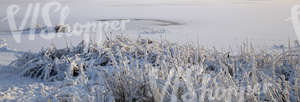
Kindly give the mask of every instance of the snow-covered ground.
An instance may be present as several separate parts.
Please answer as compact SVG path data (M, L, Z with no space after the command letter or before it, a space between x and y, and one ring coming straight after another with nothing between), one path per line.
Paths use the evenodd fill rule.
M285 45L290 41L296 40L296 36L291 22L286 20L291 16L291 8L295 5L300 3L298 0L132 0L128 1L122 0L56 0L63 5L67 5L70 9L70 16L67 18L66 23L72 25L77 22L82 24L104 20L112 20L129 19L130 21L126 26L126 30L121 32L125 35L135 38L140 35L155 39L159 41L162 37L172 42L177 42L181 44L186 43L197 43L211 49L214 45L217 49L228 48L235 50L240 50L240 46L245 39L253 43L256 49L262 49L268 51L274 45ZM35 40L28 40L29 34L23 34L21 43L17 43L10 32L7 20L5 20L7 7L13 4L20 5L22 8L16 18L18 26L22 20L26 9L29 3L39 3L42 5L53 1L49 0L36 1L38 0L1 0L0 3L0 90L0 101L31 101L35 98L40 98L40 101L52 100L58 97L74 97L67 94L72 92L75 98L81 96L85 98L92 98L85 93L90 92L91 96L95 92L87 91L94 88L85 89L81 89L84 85L73 84L77 82L43 82L20 76L11 70L7 70L9 64L24 52L38 52L44 47L50 47L52 43L58 48L66 48L66 39L70 44L76 45L82 40L82 36L75 36L64 38L57 38L50 40L46 40L37 35ZM53 24L58 24L58 18L53 15ZM88 100L97 100L95 99L85 99ZM26 27L30 27L29 23Z

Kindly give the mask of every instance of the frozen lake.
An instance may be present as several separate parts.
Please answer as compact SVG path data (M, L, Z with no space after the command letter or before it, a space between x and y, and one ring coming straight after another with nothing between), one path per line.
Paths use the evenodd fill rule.
M19 102L70 101L80 102L127 101L153 101L157 102L166 101L197 101L224 101L261 101L283 101L294 102L298 100L299 78L299 47L287 52L273 53L275 46L280 49L289 42L297 39L292 22L296 17L291 18L291 8L298 4L300 0L0 0L0 102ZM183 48L162 43L160 47L157 43L143 40L137 43L124 40L106 43L110 48L99 46L93 46L87 51L80 46L70 50L50 50L35 54L30 53L20 56L29 51L35 52L39 51L44 47L49 47L53 44L59 48L65 48L69 44L76 45L83 39L94 40L100 36L104 37L104 34L99 34L95 31L88 31L84 30L83 34L90 34L89 36L76 33L75 25L84 26L94 30L103 23L116 24L125 21L124 26L120 23L121 31L106 31L106 35L117 34L128 36L135 40L136 37L143 36L158 40L164 39L181 44L191 43L206 47L204 50L198 49ZM74 28L69 32L65 29L67 25L58 26L62 14L61 9L50 8L48 13L42 10L50 3L57 3L70 10L70 14L64 22ZM245 41L252 42L257 50L264 50L268 53L256 53L244 51L240 54L235 55L240 49L240 45ZM63 34L57 34L51 39L45 39L45 35L41 35L41 31L54 32L58 29L69 33ZM24 23L24 29L11 30L14 19L17 27ZM20 7L19 12L16 8L11 10L15 12L6 12L11 7ZM32 12L26 13L31 4L33 8ZM215 47L221 53L205 49L212 49ZM49 21L44 21L47 14L49 14ZM45 23L52 23L54 26L45 26ZM9 15L16 15L12 20ZM144 47L150 43L154 46ZM298 31L300 35L300 19ZM34 34L28 34L34 30ZM20 36L15 35L20 32Z
M170 41L182 43L200 43L200 45L209 46L214 46L218 48L238 48L243 41L248 40L259 48L265 49L277 44L286 44L290 38L290 40L295 40L296 36L291 22L286 20L286 19L290 17L291 8L299 2L295 0L213 0L167 0L163 1L159 0L133 0L129 1L113 0L86 0L84 1L58 0L61 4L70 7L70 15L65 22L71 25L77 22L84 24L87 22L96 22L97 20L118 19L130 19L131 21L126 25L126 29L123 33L132 36L142 35L159 39L162 33ZM8 22L4 20L0 26L0 38L6 40L10 48L28 51L36 51L45 46L49 46L51 42L60 47L65 47L65 42L65 38L56 38L51 40L47 40L37 37L33 40L28 40L28 35L23 34L21 43L16 43L16 42L10 33L8 33L9 29ZM20 5L21 9L16 18L17 24L19 25L23 18L28 4L37 2L42 5L48 2L44 1L25 0L21 1L17 0L13 1L9 0L2 0L0 3L0 15L1 19L6 17L6 11L7 7L13 4ZM71 41L74 44L81 40L81 37L68 37L67 39ZM54 13L52 19L53 24L57 24L58 20ZM31 26L29 24L25 26Z

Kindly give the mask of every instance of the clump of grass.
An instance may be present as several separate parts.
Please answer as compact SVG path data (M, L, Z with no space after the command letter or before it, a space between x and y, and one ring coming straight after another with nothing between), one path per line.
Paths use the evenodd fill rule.
M108 38L103 44L93 43L86 44L83 42L73 48L57 49L54 47L40 51L39 53L26 53L18 59L10 64L12 68L19 70L20 75L46 81L71 81L67 86L81 87L88 96L93 98L84 101L103 101L130 102L150 102L173 101L243 101L299 101L299 72L299 51L290 49L286 52L276 53L256 52L253 47L244 44L241 48L241 53L236 55L230 55L231 52L222 52L196 47L189 45L181 45L170 43L166 41L157 42L149 39L140 39L133 41L125 37Z

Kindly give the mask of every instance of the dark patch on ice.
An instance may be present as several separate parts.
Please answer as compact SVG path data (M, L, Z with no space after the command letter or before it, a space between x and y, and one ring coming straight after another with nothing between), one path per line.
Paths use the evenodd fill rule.
M131 20L129 19L100 19L95 21L118 21L127 20Z
M156 23L156 25L164 26L179 25L183 25L183 24L178 22L169 20L155 19L134 19L132 20L141 21L149 21L155 23Z
M38 34L47 33L45 34L52 33L57 33L61 32L64 33L69 32L65 26L61 25L56 25L58 26L50 26L52 27L47 26L35 27L31 27L19 30L5 31L1 31L1 33L4 33L0 35L10 35L14 32L20 32L22 34Z
M154 25L163 26L175 26L182 25L184 24L176 21L169 20L157 19L145 19L133 18L131 19L100 19L95 21L116 21L129 20L135 22L133 21L141 22L145 21L149 22Z

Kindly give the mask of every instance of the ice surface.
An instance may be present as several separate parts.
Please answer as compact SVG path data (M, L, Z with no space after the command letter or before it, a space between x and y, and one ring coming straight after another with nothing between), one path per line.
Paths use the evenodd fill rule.
M285 20L290 17L290 9L299 2L295 0L257 0L253 1L247 0L197 0L163 0L165 1L157 0L135 0L131 1L109 0L90 0L86 1L74 0L57 0L64 5L68 5L71 11L66 23L73 25L76 22L83 24L87 22L92 22L103 19L152 19L169 21L181 23L183 25L169 26L149 25L149 22L137 22L133 21L127 25L127 30L122 33L126 34L137 35L146 32L165 30L167 39L176 42L183 43L190 42L199 43L205 46L215 46L218 48L226 48L230 47L234 48L238 47L242 41L249 40L256 46L263 49L272 47L275 44L286 44L290 38L290 40L295 40L296 36L292 25L290 21ZM52 40L46 40L38 37L35 41L29 41L27 35L23 35L23 40L21 44L15 42L13 38L6 32L9 31L7 21L5 21L0 25L1 37L6 37L10 47L21 50L37 50L44 46L49 46L51 42L63 48L64 38L59 38ZM17 17L17 23L21 22L28 3L35 3L34 0L15 1L5 0L0 3L0 17L2 18L6 17L6 10L9 5L15 4L20 5L22 9ZM71 37L69 40L77 39L73 43L78 43L81 38ZM157 34L153 33L150 37L159 38L161 33ZM56 25L58 17L53 16L52 20ZM50 1L38 1L42 5Z
M140 35L150 37L159 41L162 36L172 42L186 43L197 42L209 48L216 46L218 49L230 47L239 49L241 43L246 40L254 43L255 48L260 49L268 49L276 45L274 48L281 50L288 47L280 44L287 45L288 40L295 40L296 36L291 22L285 20L290 17L290 10L293 5L299 4L298 0L187 0L132 0L128 1L122 0L55 0L70 7L71 13L66 22L71 25L78 22L83 24L87 22L95 22L98 20L106 20L131 19L132 21L128 23L126 31L122 32L127 35L133 37ZM94 100L89 96L101 95L100 91L107 91L105 88L96 86L102 82L86 82L84 78L73 80L68 80L60 82L43 82L20 76L16 72L7 69L7 65L25 51L39 52L44 47L49 47L52 43L58 48L66 48L66 40L76 46L82 39L82 37L57 38L52 40L46 40L38 36L33 40L29 40L29 34L22 34L22 43L17 43L9 31L9 27L7 21L5 20L7 7L13 4L20 5L22 9L16 18L18 25L23 18L28 3L39 3L43 4L49 2L49 0L38 1L34 0L1 0L0 3L0 91L0 101L41 101L54 100L58 98L67 98L76 100L81 98L84 100ZM112 92L102 92L107 96L112 96ZM94 85L79 84L76 81L88 83ZM53 22L57 23L58 18L53 16ZM272 72L268 69L264 69L267 75ZM114 99L111 97L105 97L105 100ZM163 35L157 32L163 32ZM159 83L164 81L156 81ZM25 26L28 28L29 24Z

